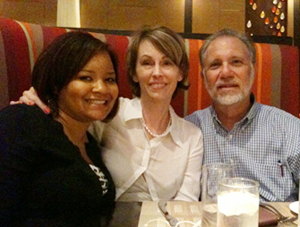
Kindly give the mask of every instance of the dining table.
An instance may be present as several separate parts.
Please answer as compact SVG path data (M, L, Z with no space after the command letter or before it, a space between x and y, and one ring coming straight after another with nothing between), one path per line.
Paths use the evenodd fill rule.
M158 207L158 201L145 201L143 202L116 202L116 204L112 219L108 227L143 227L148 225L152 220L157 219L165 220L164 216ZM166 207L169 213L176 217L179 221L186 220L190 220L195 223L201 219L201 202L170 201L168 201ZM271 202L267 203L270 204L280 211L284 216L292 217L298 214L291 211L290 206L291 202ZM269 227L278 226L273 224L274 225L264 225L264 227ZM298 226L297 225L298 220L295 220L293 226ZM291 226L293 225L279 225L282 227L287 226ZM178 225L181 226L193 226L191 225Z

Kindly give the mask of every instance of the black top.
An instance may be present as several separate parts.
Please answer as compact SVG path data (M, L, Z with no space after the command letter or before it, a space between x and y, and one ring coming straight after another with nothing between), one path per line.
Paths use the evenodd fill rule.
M88 134L89 142L86 146L87 154L96 166L101 169L108 181L108 192L103 195L101 184L98 177L81 157L78 147L72 144L64 133L62 125L50 116L43 113L37 106L15 105L4 108L0 113L0 227L13 226L55 226L72 227L79 226L98 227L111 218L114 207L115 189L111 177L102 161L100 151L94 139Z

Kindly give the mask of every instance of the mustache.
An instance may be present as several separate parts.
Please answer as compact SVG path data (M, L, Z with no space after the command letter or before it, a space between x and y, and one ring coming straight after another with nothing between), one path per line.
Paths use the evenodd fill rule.
M240 86L240 83L234 80L232 80L227 82L221 81L217 81L214 87L217 88L221 88L226 87L224 88L229 87L235 87Z

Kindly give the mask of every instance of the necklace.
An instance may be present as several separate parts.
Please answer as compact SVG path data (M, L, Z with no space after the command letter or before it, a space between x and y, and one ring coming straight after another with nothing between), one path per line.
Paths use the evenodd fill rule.
M172 123L172 119L170 115L170 119L167 127L165 131L161 134L156 134L150 131L150 130L147 126L143 120L143 125L147 132L151 135L156 138L162 137L166 135L167 135L169 127L170 127Z

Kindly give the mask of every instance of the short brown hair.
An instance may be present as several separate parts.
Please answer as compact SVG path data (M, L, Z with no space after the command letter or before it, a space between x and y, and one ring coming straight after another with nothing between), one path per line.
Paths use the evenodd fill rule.
M134 81L133 79L136 74L136 66L138 54L138 50L140 43L144 40L150 41L160 52L164 54L173 61L175 65L179 68L182 74L183 79L177 83L177 87L173 95L173 98L178 93L179 89L187 90L189 86L188 79L189 64L186 50L185 45L181 36L167 27L161 26L152 28L147 26L141 29L134 34L131 38L130 43L127 50L127 59L126 57L127 65L127 75L129 83L132 87L132 91L135 96L140 97L141 93L139 83Z

